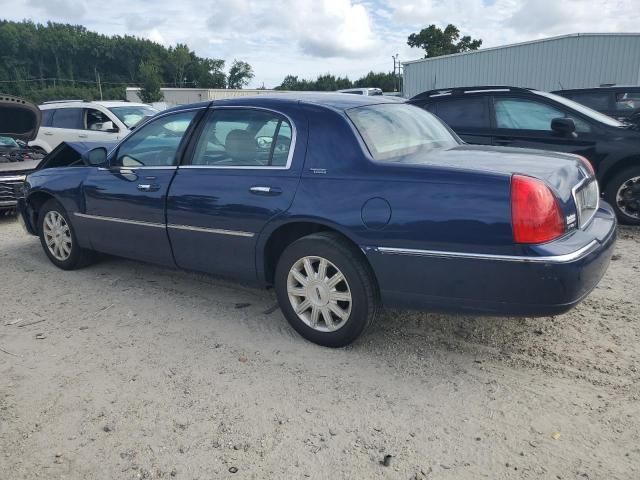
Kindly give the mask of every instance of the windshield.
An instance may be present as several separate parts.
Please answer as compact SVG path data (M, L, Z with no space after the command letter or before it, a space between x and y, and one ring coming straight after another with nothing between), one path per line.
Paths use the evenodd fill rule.
M599 122L614 127L625 127L625 125L615 119L583 105L572 100L551 93L539 91L532 91L536 94L551 99Z
M406 104L379 104L353 108L346 111L348 117L352 120L374 159L378 161L387 161L413 163L421 161L420 154L439 148L449 148L458 145L458 141L449 131L442 122L431 114L420 108Z
M135 127L143 118L155 115L157 111L151 107L145 106L128 106L109 107L109 110L115 114L118 118L121 121L129 128Z
M13 138L9 137L0 136L0 147L20 148L19 147L19 146L15 140Z

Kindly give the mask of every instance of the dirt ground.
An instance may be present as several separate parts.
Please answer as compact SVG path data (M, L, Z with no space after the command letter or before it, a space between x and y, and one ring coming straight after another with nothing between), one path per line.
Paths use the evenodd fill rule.
M172 271L111 257L87 269L71 272L58 271L46 258L37 239L26 235L14 220L2 219L0 225L0 475L2 479L250 479L284 478L341 479L518 479L522 478L634 480L640 477L640 229L621 228L616 254L605 278L589 298L569 314L538 320L388 312L352 347L336 350L320 348L299 338L276 309L273 292L247 288L202 275Z

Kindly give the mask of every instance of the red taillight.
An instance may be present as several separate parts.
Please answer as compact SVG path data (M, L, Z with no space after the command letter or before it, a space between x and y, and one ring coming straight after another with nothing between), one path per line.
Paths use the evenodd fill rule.
M585 167L591 176L595 176L595 171L593 166L590 161L586 158L580 155L578 155L582 163Z
M512 178L511 193L512 222L514 241L518 243L536 244L550 241L565 233L565 225L559 205L553 193L544 182L527 176L515 175Z

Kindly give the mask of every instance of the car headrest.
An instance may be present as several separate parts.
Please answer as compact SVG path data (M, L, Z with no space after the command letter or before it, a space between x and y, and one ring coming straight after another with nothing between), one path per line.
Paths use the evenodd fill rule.
M254 161L256 157L257 147L253 135L247 131L238 129L229 132L225 141L225 149L228 156L233 160L243 162Z

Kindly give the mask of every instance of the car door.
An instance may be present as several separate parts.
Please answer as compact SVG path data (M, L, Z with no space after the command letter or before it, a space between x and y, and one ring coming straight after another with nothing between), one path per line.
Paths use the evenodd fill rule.
M595 158L596 133L593 126L582 117L571 113L555 105L529 98L503 95L493 97L493 108L495 127L494 145L539 149L579 154L591 159ZM555 118L573 118L576 128L574 134L560 134L551 130L551 121Z
M46 141L50 146L52 150L64 141L82 141L82 139L78 136L84 132L83 119L84 109L80 107L63 107L54 109L51 125L43 133Z
M490 127L489 106L488 97L481 94L473 94L469 93L458 97L444 97L439 99L428 107L428 110L436 115L440 118L455 131L462 140L471 144L477 144L492 145L493 136Z
M92 169L82 186L86 210L75 214L83 223L94 249L103 252L155 263L173 265L171 250L166 230L165 209L167 191L175 173L178 159L182 152L183 146L198 115L203 109L184 110L163 115L142 127L127 138L110 154L108 167Z
M306 147L305 119L297 111L286 114L266 109L230 107L212 109L202 123L198 138L190 147L186 164L179 167L169 192L167 203L167 225L176 263L181 268L203 271L229 277L251 280L256 278L256 243L260 232L271 219L286 212L293 200L298 184Z

